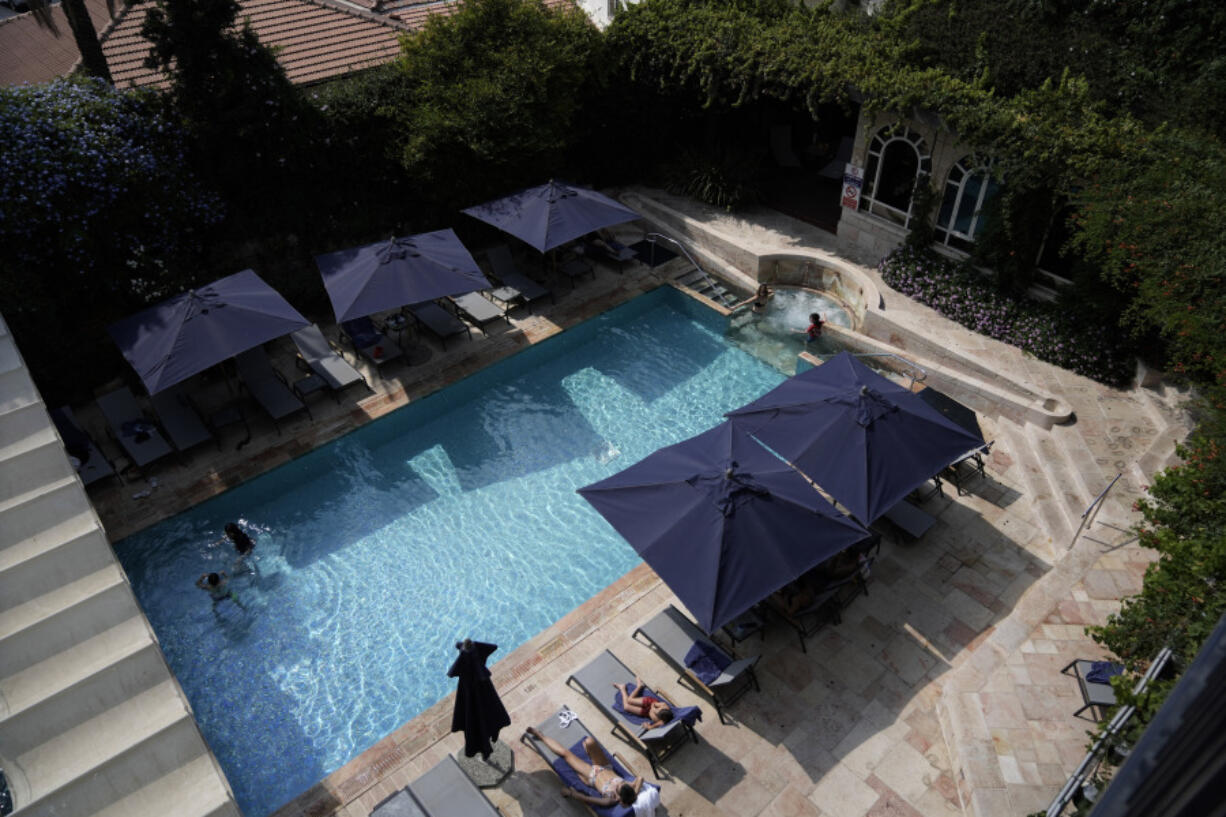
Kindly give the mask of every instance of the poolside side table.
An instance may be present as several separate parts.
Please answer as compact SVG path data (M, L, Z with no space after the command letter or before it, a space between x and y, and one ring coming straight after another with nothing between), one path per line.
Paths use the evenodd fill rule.
M307 397L320 391L326 388L327 385L323 378L314 373L312 373L294 382L291 387L293 392L305 403Z

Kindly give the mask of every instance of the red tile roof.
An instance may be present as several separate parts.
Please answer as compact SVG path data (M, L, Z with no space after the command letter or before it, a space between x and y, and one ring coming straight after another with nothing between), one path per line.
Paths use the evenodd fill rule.
M372 3L374 9L404 22L412 29L421 29L427 18L435 14L452 14L457 9L459 0L354 0L365 5ZM544 0L544 5L549 8L574 7L574 0Z
M13 85L44 82L69 73L81 58L61 5L51 6L51 29L41 25L32 13L24 13L0 21L0 85ZM111 21L106 0L84 0L96 29L100 34L107 29Z
M240 0L239 20L249 19L262 44L277 48L277 58L292 83L310 84L388 62L399 54L398 33L420 28L431 14L454 14L458 0L292 0ZM59 35L38 26L30 13L0 22L0 84L10 85L26 82L44 82L68 73L79 61L79 54L59 5L53 7ZM112 22L107 12L106 0L85 0L92 13L116 87L152 86L164 81L161 74L143 67L150 46L139 34L148 5L122 8ZM544 0L546 7L574 6L573 0ZM355 7L354 3L370 8L369 12Z
M331 0L240 0L239 21L249 20L261 43L277 49L277 58L291 81L297 84L309 84L388 62L399 53L398 33L406 27L387 17L355 9ZM143 62L148 53L148 44L139 34L147 6L141 5L126 11L103 44L116 87L155 85L164 79L161 74L144 67Z

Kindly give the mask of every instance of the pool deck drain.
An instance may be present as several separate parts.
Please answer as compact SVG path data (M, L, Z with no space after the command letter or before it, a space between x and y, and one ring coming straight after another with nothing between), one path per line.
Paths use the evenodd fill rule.
M583 809L560 797L556 777L517 737L567 704L612 749L650 777L647 761L613 735L599 712L564 681L604 648L685 704L700 704L708 715L698 727L701 743L684 747L664 765L671 778L662 782L664 812L671 817L856 817L1025 814L1045 807L1084 752L1089 723L1071 716L1080 703L1077 687L1058 671L1069 660L1103 655L1082 631L1118 609L1120 598L1137 591L1152 554L1132 544L1114 547L1071 537L1055 507L1103 486L1117 470L1127 470L1115 508L1126 510L1147 477L1169 460L1170 443L1181 435L1179 412L1142 390L1117 391L1027 358L1013 349L975 335L892 292L865 266L887 299L891 317L1020 380L1037 384L1075 409L1077 423L1044 432L988 420L984 432L996 442L986 473L967 496L934 498L924 507L939 520L922 541L885 543L868 592L846 610L843 622L812 637L804 654L791 630L779 625L738 647L760 655L761 693L749 693L729 710L734 723L721 726L708 702L676 683L676 673L630 633L675 598L648 567L642 564L490 668L513 722L501 736L515 754L515 772L487 794L506 817L580 815ZM432 361L370 378L376 393L312 402L314 416L285 425L280 436L253 418L254 442L242 451L202 449L156 472L159 484L146 500L131 497L146 486L141 480L92 493L112 541L161 520L541 340L660 285L657 273L637 264L620 276L607 268L536 315L521 316L490 336L446 350L436 346ZM279 817L367 817L373 806L461 747L462 736L449 734L452 700L450 695L274 813ZM769 210L735 218L682 202L695 218L708 219L747 244L831 251L834 237ZM1051 452L1070 451L1068 465L1046 461Z

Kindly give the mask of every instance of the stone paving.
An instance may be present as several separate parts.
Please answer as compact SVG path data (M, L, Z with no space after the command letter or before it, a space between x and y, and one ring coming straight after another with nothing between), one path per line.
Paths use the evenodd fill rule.
M1044 807L1083 755L1091 722L1071 716L1082 703L1074 680L1058 672L1069 660L1103 655L1083 631L1118 608L1118 599L1136 591L1151 555L1101 523L1074 539L1076 516L1116 472L1127 472L1101 519L1125 528L1145 477L1169 461L1184 421L1170 394L1109 389L1025 357L1009 347L980 338L893 293L867 268L882 290L891 319L923 327L932 337L1073 406L1077 422L1045 431L984 415L985 437L996 440L986 474L965 496L932 497L925 506L938 522L919 542L887 538L868 590L844 612L843 622L814 635L803 653L794 632L778 623L738 647L760 656L761 693L750 693L731 709L733 724L721 725L708 704L698 743L667 760L662 802L667 815L798 816L1022 815ZM515 751L516 771L488 795L506 817L582 814L580 807L560 797L555 776L516 737L567 704L609 745L649 776L646 760L608 732L608 723L564 679L605 647L683 703L706 703L680 684L661 659L629 634L674 598L648 567L642 565L492 667L514 725L502 735ZM540 316L517 319L505 333L435 357L437 362L403 374L371 396L317 413L244 452L200 453L165 477L149 500L131 500L132 484L97 498L113 539L248 477L531 343L660 283L659 277L637 266L620 277L607 270ZM448 697L277 812L278 817L336 815L366 817L373 806L461 745L459 735L448 735L451 702ZM767 210L738 219L688 204L692 212L751 244L836 249L832 236Z

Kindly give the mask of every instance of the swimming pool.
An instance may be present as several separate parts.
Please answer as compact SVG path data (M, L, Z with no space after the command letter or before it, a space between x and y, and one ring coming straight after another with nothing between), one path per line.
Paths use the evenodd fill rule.
M639 563L637 555L574 490L719 422L724 412L759 396L785 376L727 340L728 321L669 288L661 288L518 354L191 510L117 543L116 552L246 816L265 816L455 689L446 676L457 639L468 636L498 643L501 658ZM234 550L221 540L223 523L237 518L255 534L258 574L237 576L232 583L247 612L224 601L214 613L207 595L191 585L203 571L230 570Z

